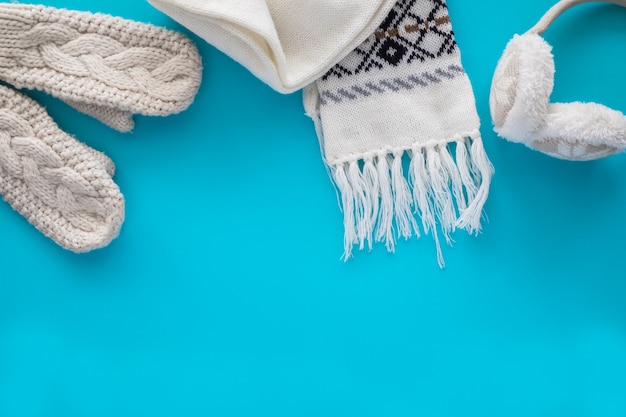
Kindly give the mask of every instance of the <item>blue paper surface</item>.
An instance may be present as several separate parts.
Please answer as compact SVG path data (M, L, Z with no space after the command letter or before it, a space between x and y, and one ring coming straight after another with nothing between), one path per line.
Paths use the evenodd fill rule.
M116 161L116 180L126 198L126 220L121 235L108 247L82 256L67 252L39 233L5 203L0 205L0 417L124 416L349 417L563 416L616 417L626 415L626 276L625 269L626 154L584 164L560 161L497 138L492 131L488 105L489 86L496 63L509 38L530 28L553 3L536 0L518 2L449 0L448 5L466 70L474 86L486 149L496 169L482 235L476 238L457 232L454 248L444 247L447 268L439 270L431 237L399 243L393 256L381 244L342 263L343 227L336 196L321 159L313 125L304 114L300 94L280 95L214 48L194 36L204 60L204 82L194 103L186 112L167 118L139 117L133 134L120 134L40 92L29 94L44 103L60 127ZM626 112L626 9L602 4L577 6L555 22L545 36L554 47L557 71L553 101L596 101ZM182 30L178 25L144 1L94 0L53 0L46 5L107 13Z

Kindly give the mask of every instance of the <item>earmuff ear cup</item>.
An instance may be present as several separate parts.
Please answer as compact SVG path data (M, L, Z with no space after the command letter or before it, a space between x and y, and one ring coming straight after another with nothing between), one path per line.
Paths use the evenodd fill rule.
M588 103L575 102L571 103L555 103L549 105L544 127L537 132L534 141L527 146L557 158L578 161L594 160L621 152L626 148L626 116L622 113L597 103Z
M515 35L507 45L504 52L497 65L492 82L490 97L490 108L495 131L500 136L511 141L527 143L532 139L534 133L543 126L554 83L555 68L551 47L541 36L533 33L528 33L523 35Z

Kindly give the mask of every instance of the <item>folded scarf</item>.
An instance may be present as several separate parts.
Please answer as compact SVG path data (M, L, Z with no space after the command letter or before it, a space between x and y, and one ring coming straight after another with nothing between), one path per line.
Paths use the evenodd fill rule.
M339 192L344 216L344 259L350 258L354 246L371 248L376 240L383 242L390 251L394 251L397 238L430 233L434 236L439 264L444 264L439 238L439 232L451 244L454 229L461 228L475 234L480 230L482 210L487 198L493 169L484 150L479 130L480 125L470 81L463 68L445 0L396 0L383 19L368 17L369 23L378 22L378 28L367 25L368 33L363 37L363 31L342 32L342 19L349 24L364 16L363 9L348 1L293 2L285 1L251 1L149 0L155 5L243 64L255 74L279 91L289 91L303 84L283 75L283 57L267 38L266 25L225 24L229 19L218 20L229 13L238 17L231 22L265 22L261 9L267 5L275 32L281 45L298 45L297 56L331 58L315 41L319 37L321 45L339 32L338 45L355 45L348 54L333 54L337 61L320 74L322 60L296 61L304 67L292 74L307 74L297 79L304 82L316 80L305 87L304 101L307 114L314 119L326 162ZM255 53L242 53L244 43ZM332 17L337 19L333 25L326 25ZM303 17L311 20L301 27ZM373 2L359 2L367 6ZM318 27L311 32L310 25Z
M393 6L394 0L326 0L304 1L282 0L148 0L152 5L167 14L246 67L256 76L279 92L293 92L316 80L338 61L349 53L372 33Z
M73 11L42 6L2 3L0 7L0 79L16 87L42 90L120 131L130 131L133 126L132 114L164 116L184 110L193 100L201 79L201 60L191 40L176 32L107 15ZM117 185L113 182L114 164L107 156L92 149L63 132L37 103L11 88L0 86L0 192L5 200L37 228L64 248L77 252L84 252L104 246L117 236L124 218L124 199Z

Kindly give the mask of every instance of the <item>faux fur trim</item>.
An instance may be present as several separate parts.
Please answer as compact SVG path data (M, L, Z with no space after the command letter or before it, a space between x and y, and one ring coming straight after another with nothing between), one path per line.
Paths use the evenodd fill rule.
M555 68L550 46L540 35L530 33L522 35L515 35L506 48L496 70L492 86L492 91L498 84L515 83L513 103L501 126L495 126L495 131L502 137L511 141L524 143L528 144L533 139L533 134L544 125L550 96L553 88ZM501 101L491 99L491 107L501 105ZM516 68L508 69L503 67L507 62L517 66ZM501 77L511 77L512 72L517 74L516 78L507 80Z

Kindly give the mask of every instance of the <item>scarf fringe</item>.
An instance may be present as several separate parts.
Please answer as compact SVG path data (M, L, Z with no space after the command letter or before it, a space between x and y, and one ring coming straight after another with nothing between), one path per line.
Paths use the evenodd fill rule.
M472 234L478 234L481 229L481 221L484 205L487 200L493 169L484 149L479 131L475 131L464 137L459 137L444 145L416 145L409 149L402 149L368 155L361 159L330 164L331 173L340 195L342 210L344 214L344 253L341 259L348 260L352 255L353 248L356 244L361 250L366 247L371 250L374 242L383 242L389 252L393 252L398 238L410 239L413 235L419 238L421 233L433 235L435 242L439 266L443 268L445 264L439 238L440 231L448 245L453 245L452 235L456 228L461 228ZM411 159L406 173L403 162L405 156ZM455 147L455 157L451 154Z

